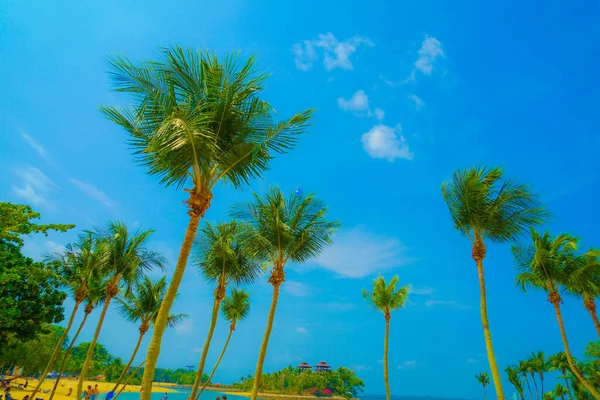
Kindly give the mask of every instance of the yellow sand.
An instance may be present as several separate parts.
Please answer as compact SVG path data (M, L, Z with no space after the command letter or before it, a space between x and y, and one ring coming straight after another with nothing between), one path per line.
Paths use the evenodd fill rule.
M67 379L61 379L53 400L76 400L77 384L77 380ZM11 391L12 397L16 400L20 400L26 395L30 394L37 385L37 380L29 380L28 389L20 390L15 387L26 382L24 379L16 379L11 382ZM47 379L42 383L41 390L34 396L45 400L49 399L51 393L44 393L45 390L52 389L54 385L54 379ZM84 382L84 391L89 384L93 387L97 384L100 393L105 393L113 389L114 383L90 381ZM162 383L154 383L153 388L153 392L176 392L175 390L164 387ZM140 386L136 385L128 385L123 392L140 392ZM68 397L66 396L70 388L73 388L73 393ZM101 396L99 400L103 400L104 396Z

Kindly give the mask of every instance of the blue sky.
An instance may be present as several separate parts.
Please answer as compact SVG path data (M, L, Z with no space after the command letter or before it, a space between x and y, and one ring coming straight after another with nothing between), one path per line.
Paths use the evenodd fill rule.
M591 2L476 2L389 1L353 2L199 1L197 2L50 2L4 1L0 6L0 76L4 77L0 99L0 199L32 204L48 221L77 224L79 230L101 225L111 218L157 230L151 244L174 263L187 222L184 192L164 188L131 159L123 130L102 118L97 106L127 101L109 90L106 59L113 54L124 54L134 59L156 57L158 47L171 44L215 50L219 55L234 50L257 55L260 68L272 73L263 96L285 117L310 107L318 108L311 132L292 153L277 158L267 174L244 191L218 187L207 220L223 221L230 206L273 184L316 192L330 207L332 217L344 222L333 246L309 264L290 266L264 368L268 371L306 360L353 368L367 382L367 393L383 393L381 356L384 318L366 306L359 295L379 272L413 286L409 306L393 315L390 353L393 394L481 398L474 374L487 369L478 310L477 279L468 241L454 231L439 186L455 169L476 164L502 165L508 175L533 185L556 217L548 227L553 233L567 231L582 236L584 247L599 245L600 229L597 205L600 177L597 160L600 50L595 39L600 32L598 5ZM490 246L486 262L489 313L498 361L502 367L540 349L550 353L562 349L553 311L541 293L524 294L515 286L509 247ZM212 292L190 264L174 309L191 315L185 324L166 333L159 365L172 368L197 364L207 327ZM251 287L253 304L251 316L240 324L215 379L226 383L253 371L266 319L271 290L265 279ZM112 309L100 338L112 353L128 358L138 332ZM578 301L568 298L563 307L573 351L580 355L586 342L594 339L593 324ZM26 251L34 257L57 249L75 238L75 232L28 239ZM227 325L221 322L207 363L211 366L225 337ZM93 324L84 329L82 340L91 339Z

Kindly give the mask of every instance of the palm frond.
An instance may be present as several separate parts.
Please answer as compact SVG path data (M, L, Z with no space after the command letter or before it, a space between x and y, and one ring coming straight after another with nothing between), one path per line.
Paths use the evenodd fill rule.
M399 279L397 276L393 277L387 285L384 279L381 275L374 280L372 293L363 289L362 293L363 297L369 305L381 311L385 314L398 309L404 307L409 293L409 286L398 287Z
M223 300L221 308L224 318L225 318L234 324L238 321L242 320L248 316L251 307L250 300L250 294L244 290L234 288L229 295Z

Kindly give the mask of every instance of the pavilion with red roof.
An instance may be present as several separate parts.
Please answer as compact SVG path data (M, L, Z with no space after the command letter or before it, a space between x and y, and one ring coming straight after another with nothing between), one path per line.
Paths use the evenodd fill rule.
M324 361L320 361L319 363L315 365L315 371L329 371L331 370L331 366L329 365Z
M307 370L311 370L312 368L307 362L303 362L297 367L302 371Z

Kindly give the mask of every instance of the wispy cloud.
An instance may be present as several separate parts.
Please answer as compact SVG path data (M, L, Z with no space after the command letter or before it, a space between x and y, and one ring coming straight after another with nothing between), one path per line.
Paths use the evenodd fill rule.
M417 362L414 360L408 360L410 361L406 361L401 364L397 366L397 369L408 369L413 368L416 366Z
M380 109L381 108L377 108L374 110L374 114L376 118L376 119L380 121L384 119L385 114L384 110Z
M331 32L324 34L319 34L316 39L308 40L304 40L291 46L295 59L296 68L302 71L309 71L313 66L314 62L318 60L319 56L318 50L323 50L323 62L326 70L330 71L336 68L347 70L353 70L353 65L350 58L358 49L373 46L373 44L368 38L357 36L341 41L336 38Z
M384 118L385 114L384 110L377 108L373 111L371 110L368 97L364 90L359 90L355 92L351 98L347 99L340 97L337 99L338 107L345 111L353 112L357 116L361 117L365 116L370 117L374 117L380 121Z
M410 149L408 144L402 134L400 124L394 128L381 124L375 126L370 130L362 135L361 139L363 146L371 158L384 159L390 162L400 159L412 160L414 156Z
M419 295L430 295L434 293L435 289L431 287L426 286L420 287L411 286L409 290L410 294Z
M28 134L24 132L19 133L23 139L43 158L47 160L48 160L49 155L48 153L43 146L38 143L33 137Z
M365 365L354 365L349 368L353 370L356 372L368 371L373 369L372 367Z
M283 286L284 290L288 293L294 296L300 297L304 297L308 295L309 291L307 286L300 282L292 281L286 281Z
M297 327L296 330L297 333L302 334L308 334L308 330L306 328L302 327Z
M32 166L24 166L26 167L12 169L14 173L20 180L20 185L13 185L13 190L16 195L27 202L35 206L50 206L46 197L51 193L56 192L59 188L56 184L41 171L39 169Z
M197 348L192 348L192 352L195 353L200 353L202 352L202 348L196 347Z
M174 328L177 334L186 334L191 333L194 329L193 318L189 317L185 319L180 323L178 324Z
M425 105L424 101L421 98L414 94L410 94L412 95L407 96L414 104L416 110L421 110Z
M480 361L474 358L469 358L468 360L467 358L467 363L470 364L474 364L479 362Z
M118 203L110 198L108 195L99 189L91 183L82 181L72 178L69 179L73 184L75 186L86 195L91 198L95 200L105 206L110 208L118 206Z
M465 310L473 308L471 306L460 303L454 300L427 300L425 303L426 306L431 308L434 307L440 306L442 307L446 307L459 310Z
M426 35L418 51L418 56L415 62L414 62L412 71L406 79L397 81L390 80L381 75L380 78L385 84L392 87L404 85L410 83L415 82L417 73L420 72L425 75L431 75L436 61L439 57L443 57L444 53L441 42L437 38Z
M345 277L354 278L360 278L374 274L378 272L383 272L406 264L411 261L406 254L405 248L397 238L371 232L363 226L357 226L349 230L342 231L335 235L333 245L326 248L315 261L319 266Z
M60 253L64 252L65 248L63 245L60 245L50 240L47 240L46 242L46 246L48 249L50 253Z

